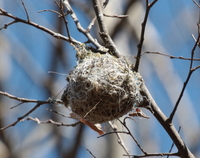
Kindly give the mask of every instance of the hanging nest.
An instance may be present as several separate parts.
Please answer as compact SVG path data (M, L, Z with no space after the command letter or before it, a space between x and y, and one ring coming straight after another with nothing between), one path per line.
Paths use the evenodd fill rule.
M140 88L143 84L143 80L139 73L133 72L130 66L124 58L117 58L107 53L105 54L95 53L88 49L83 45L76 48L77 52L77 65L69 74L67 78L68 84L62 96L62 99L66 107L71 107L72 112L78 116L92 123L101 123L116 119L131 111L133 107L138 106L143 101L143 97L140 93Z

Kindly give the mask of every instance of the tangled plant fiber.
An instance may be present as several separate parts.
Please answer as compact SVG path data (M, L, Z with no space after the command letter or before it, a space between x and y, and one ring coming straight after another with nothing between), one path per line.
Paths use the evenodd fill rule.
M69 74L67 78L68 83L67 87L62 96L62 99L66 107L71 107L72 112L76 114L81 118L82 118L93 123L101 123L116 119L131 111L134 107L138 106L143 101L143 97L140 93L140 88L143 84L143 80L139 73L133 72L131 67L128 63L124 58L117 58L107 53L105 54L95 53L88 49L87 49L85 45L80 45L82 46L76 47L77 53L77 65Z

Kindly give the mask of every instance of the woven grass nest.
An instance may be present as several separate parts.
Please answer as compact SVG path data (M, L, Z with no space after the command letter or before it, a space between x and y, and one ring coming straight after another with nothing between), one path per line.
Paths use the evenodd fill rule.
M106 54L94 53L91 50L87 49L85 45L81 45L83 46L76 47L77 53L77 65L69 74L67 78L68 84L62 96L62 99L66 107L71 107L72 112L78 116L92 123L101 123L113 120L118 118L124 115L130 111L141 103L143 99L142 95L140 93L140 88L143 83L143 80L139 73L133 72L130 66L127 61L123 58L117 58L107 53Z

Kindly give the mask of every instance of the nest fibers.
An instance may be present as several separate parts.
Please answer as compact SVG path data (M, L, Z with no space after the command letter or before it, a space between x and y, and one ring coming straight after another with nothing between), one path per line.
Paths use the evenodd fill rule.
M62 99L66 107L71 107L71 109L77 116L93 123L101 123L116 119L131 111L133 107L138 106L143 101L143 97L140 93L140 88L143 83L143 80L139 73L133 72L130 66L124 58L117 58L107 53L106 54L94 53L83 45L76 49L78 62L76 67L70 72L67 78L68 83L67 87L62 96Z

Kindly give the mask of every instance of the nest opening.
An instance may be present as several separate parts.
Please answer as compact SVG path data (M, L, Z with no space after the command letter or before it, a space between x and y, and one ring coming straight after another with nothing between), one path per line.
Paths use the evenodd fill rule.
M72 112L73 112L84 119L93 123L101 123L113 120L118 118L124 115L133 109L133 107L138 106L143 101L143 97L140 93L141 87L143 83L143 80L140 74L132 71L131 67L128 63L124 58L117 58L107 53L106 54L94 53L83 45L76 48L77 52L77 65L69 74L67 78L68 84L62 96L62 99L66 107L71 107Z

